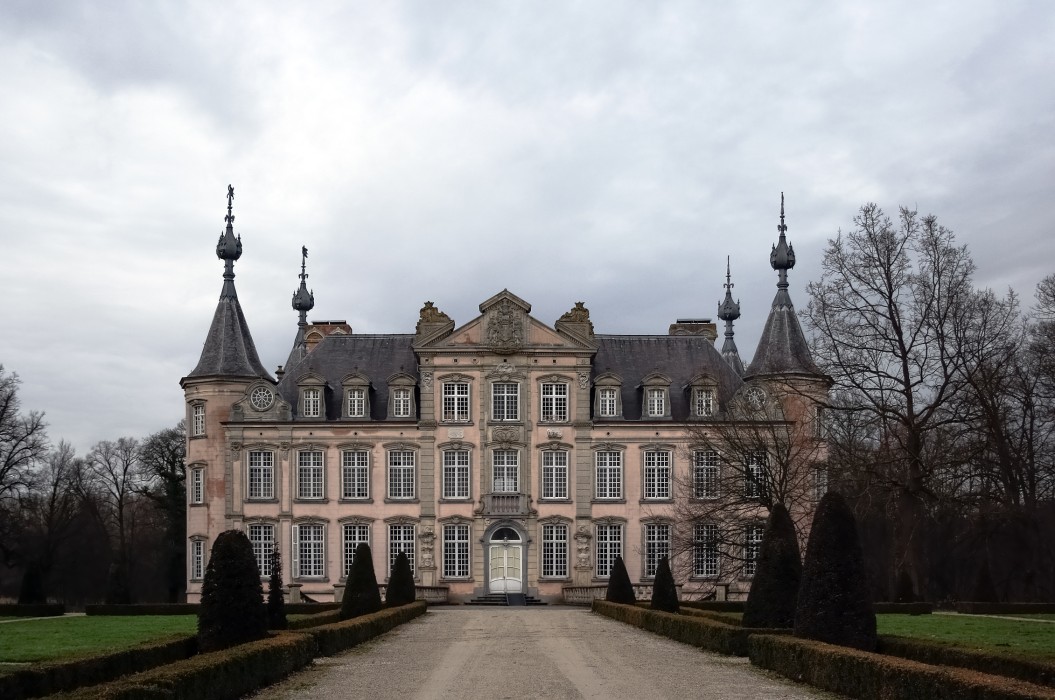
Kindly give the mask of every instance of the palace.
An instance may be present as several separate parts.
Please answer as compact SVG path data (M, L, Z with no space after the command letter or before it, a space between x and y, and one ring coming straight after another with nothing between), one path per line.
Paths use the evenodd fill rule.
M727 275L725 298L717 313L726 326L722 350L716 349L717 326L708 319L677 320L666 335L608 335L597 332L582 301L550 325L531 316L531 304L505 289L479 304L480 315L460 325L426 301L412 333L363 335L342 321L307 321L315 299L307 288L304 262L292 304L300 318L292 350L273 378L261 363L235 290L233 267L243 248L234 231L230 187L226 223L216 250L225 265L221 295L198 364L183 380L188 431L187 467L188 600L198 601L210 545L221 531L236 527L248 533L263 576L269 576L271 547L280 550L284 581L316 601L338 599L357 544L368 542L381 583L399 551L408 554L418 584L455 602L493 593L521 593L548 601L562 601L569 590L601 590L618 555L623 557L633 582L649 584L661 557L669 554L684 564L675 570L684 597L716 591L736 597L748 591L765 513L741 525L743 567L726 567L710 522L680 522L681 504L723 498L717 487L722 470L744 457L717 450L707 437L734 421L738 405L757 410L758 421L801 426L817 415L830 383L814 365L786 288L795 253L786 240L782 198L779 237L769 259L779 276L776 297L752 362L745 368L733 339L733 322L741 315ZM686 527L698 543L694 551L678 554L673 542Z

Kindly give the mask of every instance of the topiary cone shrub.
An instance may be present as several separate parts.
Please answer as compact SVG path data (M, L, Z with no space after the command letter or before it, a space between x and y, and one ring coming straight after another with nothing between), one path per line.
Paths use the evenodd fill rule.
M651 609L672 613L679 613L679 604L677 588L669 565L668 558L665 556L660 559L654 579L651 602Z
M385 606L390 608L413 603L416 597L416 590L412 572L408 558L404 552L399 552L393 564L388 583Z
M40 565L36 561L28 563L22 577L17 603L20 604L43 604L47 603L44 580L44 574Z
M374 569L370 546L361 542L356 549L346 582L346 586L340 614L341 619L345 620L380 611L382 607L382 603Z
M874 652L877 643L876 620L870 599L862 550L853 514L843 498L835 492L829 492L821 500L815 513L806 552L794 621L794 636Z
M626 568L621 556L617 556L611 568L605 600L609 602L631 605L636 605L636 596Z
M796 603L802 574L802 568L795 526L786 507L778 503L772 508L761 544L754 577L745 606L742 622L742 627L761 628L791 628L794 623Z
M269 579L267 605L268 629L282 630L287 628L288 624L285 609L285 602L281 571L281 558L277 546L273 546L271 554L271 575Z
M228 530L219 534L213 545L202 586L202 593L198 622L199 650L204 652L217 650L266 637L267 621L259 570L248 538L241 530Z
M906 569L901 568L899 572L896 584L895 598L895 602L900 603L910 603L915 602L916 598L913 587L911 577Z
M976 579L972 599L972 601L977 602L995 603L999 602L998 596L987 557L984 558Z

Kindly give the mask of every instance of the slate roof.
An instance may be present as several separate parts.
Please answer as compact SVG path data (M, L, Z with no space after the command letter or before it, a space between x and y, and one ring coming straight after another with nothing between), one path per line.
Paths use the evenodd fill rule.
M814 363L789 294L785 288L779 288L775 297L771 310L752 360L746 371L745 379L763 375L778 374L803 374L815 376L824 376Z
M696 375L705 374L717 381L719 406L724 407L743 382L712 344L705 336L627 335L595 335L598 349L594 358L592 378L608 372L618 375L622 382L621 391L623 418L629 420L640 420L642 412L642 394L641 381L652 372L658 372L672 379L670 387L671 415L673 420L687 420L690 414L690 396L685 387Z
M261 378L274 381L261 363L245 318L234 290L233 280L226 280L198 364L187 377L220 375L234 377Z
M285 368L285 373L278 385L278 393L294 407L294 420L298 420L298 380L312 372L325 380L324 400L327 420L340 420L343 396L342 381L347 375L357 372L370 380L370 420L385 420L388 415L388 401L389 395L388 378L401 371L418 381L418 360L412 348L413 334L354 335L327 335L304 358Z

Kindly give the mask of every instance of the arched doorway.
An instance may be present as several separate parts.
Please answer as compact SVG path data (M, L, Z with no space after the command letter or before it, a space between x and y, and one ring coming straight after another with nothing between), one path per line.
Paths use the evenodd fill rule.
M488 590L492 593L523 593L523 571L524 543L520 534L511 527L500 527L493 532L488 541L489 575Z

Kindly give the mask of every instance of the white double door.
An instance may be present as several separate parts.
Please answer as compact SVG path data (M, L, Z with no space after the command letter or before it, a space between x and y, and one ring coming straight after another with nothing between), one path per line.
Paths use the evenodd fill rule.
M490 570L489 593L521 593L523 589L522 557L523 549L521 544L503 543L499 544L491 544L489 548L489 566Z

